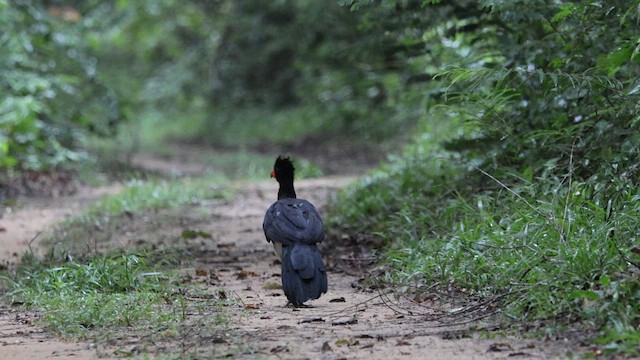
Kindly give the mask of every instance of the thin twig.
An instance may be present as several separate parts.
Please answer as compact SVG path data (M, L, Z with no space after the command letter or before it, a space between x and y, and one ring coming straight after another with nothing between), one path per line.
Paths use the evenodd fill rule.
M487 172L476 166L474 166L475 169L491 179L522 201L528 206L536 213L547 221L556 231L564 242L564 234L562 230L561 230L557 221L551 221L556 219L553 213L547 214L544 213L539 210L530 203L523 197L514 191L505 184Z
M420 304L404 295L400 295L413 304L418 304L432 313L419 312L419 314L412 310L408 310L404 308L399 304L393 301L389 296L389 292L383 292L379 291L379 295L385 306L397 314L405 316L419 316L426 317L428 321L440 322L444 326L459 325L477 321L500 312L500 308L487 312L491 305L500 303L507 297L516 294L522 293L524 289L512 290L496 295L474 304L464 306L457 310L451 311L442 310ZM483 312L482 314L475 316L478 312ZM380 285L378 288L381 289Z
M35 236L27 243L28 245L29 251L31 255L35 255L33 251L32 246L31 246L34 241L38 238L38 236L42 234L42 231L38 231Z
M549 215L543 213L539 210L536 208L523 197L511 189L505 184L496 178L492 175L478 167L474 166L475 169L491 179L497 183L502 187L521 200L527 205L535 212L542 217L547 218L548 216Z
M568 177L569 181L567 194L565 200L565 204L563 214L562 225L568 234L569 230L566 225L569 211L569 201L571 196L573 180L574 165L573 164L574 152L575 144L578 138L575 138L571 148L569 163L569 170ZM565 236L562 236L561 239L566 240Z

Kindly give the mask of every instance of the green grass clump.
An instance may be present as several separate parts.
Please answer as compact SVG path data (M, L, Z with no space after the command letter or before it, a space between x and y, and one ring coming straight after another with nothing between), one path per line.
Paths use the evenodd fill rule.
M382 260L391 269L385 276L388 282L409 285L422 298L428 293L449 295L448 301L458 301L464 305L489 301L498 306L504 324L516 324L551 333L577 329L607 350L636 355L640 353L640 259L639 253L640 233L640 193L632 175L612 167L611 172L586 179L574 178L572 173L559 178L506 169L498 176L460 166L453 156L422 154L411 150L407 155L387 165L341 195L329 223L358 238L371 237L384 246ZM444 164L436 159L448 159Z
M191 282L191 278L182 272L173 270L178 262L192 260L183 254L189 251L176 246L181 255L172 254L172 247L159 246L150 249L138 248L135 252L111 251L106 240L123 234L123 226L131 232L132 224L138 224L144 238L149 230L153 240L166 239L162 233L166 229L192 230L183 224L210 214L205 210L214 203L230 198L232 191L226 181L208 177L188 179L132 181L118 194L107 196L90 207L85 213L59 225L53 237L44 240L53 245L43 260L26 253L16 273L9 277L1 278L10 286L5 298L22 309L36 312L38 324L67 338L80 339L91 339L98 345L111 350L115 345L124 354L130 352L124 339L135 338L140 340L131 354L161 352L169 354L184 351L177 343L186 347L203 346L209 337L224 338L228 332L226 307L233 303L233 299L216 295L207 288ZM141 218L157 216L160 220L147 224ZM194 337L195 328L199 335Z
M114 195L106 196L91 206L85 214L72 220L78 222L87 222L99 217L106 217L126 212L134 213L146 210L169 208L175 208L186 205L195 205L221 201L230 197L232 193L228 187L223 187L224 180L213 177L204 177L202 178L188 178L171 181L161 180L143 180L137 179L131 180L123 190Z
M13 303L21 304L24 308L36 311L39 315L38 322L43 326L64 336L79 338L85 338L93 331L122 328L133 330L175 326L184 320L184 313L172 304L180 302L179 286L168 274L158 271L147 265L145 258L132 254L110 255L96 257L84 263L69 261L59 265L49 266L37 262L22 271L19 279L10 282L12 288L7 295Z

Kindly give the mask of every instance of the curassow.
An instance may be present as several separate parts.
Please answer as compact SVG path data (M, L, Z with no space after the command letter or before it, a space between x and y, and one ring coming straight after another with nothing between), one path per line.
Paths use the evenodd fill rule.
M272 174L279 183L278 200L270 206L266 213L263 224L263 228L267 241L272 242L281 263L281 277L283 290L289 302L295 307L305 307L304 302L316 299L326 292L328 287L326 269L316 244L324 239L323 221L315 208L309 201L297 199L294 187L294 167L290 159L279 156L276 160Z

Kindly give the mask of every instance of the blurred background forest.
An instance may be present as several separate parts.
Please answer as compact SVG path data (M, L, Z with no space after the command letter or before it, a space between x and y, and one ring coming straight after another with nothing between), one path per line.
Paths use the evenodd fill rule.
M73 166L92 157L113 157L142 150L157 152L161 139L213 146L219 149L258 149L285 144L292 146L310 141L313 145L334 142L376 148L379 141L399 137L415 126L426 109L424 87L411 85L426 82L429 77L421 69L428 64L423 52L425 43L413 29L404 26L420 15L401 7L396 18L395 6L387 5L379 10L357 13L335 2L293 1L91 1L0 1L2 32L2 92L0 138L1 169L38 170Z
M388 280L410 284L417 293L434 289L461 299L493 299L512 322L529 322L533 328L564 330L576 323L610 349L639 354L640 250L640 195L638 188L640 130L640 0L478 0L349 0L327 1L303 0L152 0L0 0L0 188L25 172L108 170L142 151L167 155L167 144L198 145L214 156L232 151L269 166L274 155L285 151L310 160L328 174L346 170L328 166L341 156L375 164L388 153L393 153L378 169L343 193L327 224L344 239L371 243L382 250L391 269Z
M455 137L449 150L481 153L480 159L494 163L520 164L533 171L571 151L582 159L599 160L633 161L628 157L638 145L633 133L638 124L638 1L575 2L523 1L273 1L84 1L1 1L0 6L1 43L0 169L37 170L74 166L78 161L160 147L158 141L168 139L234 149L261 149L276 144L313 144L340 141L374 149L388 140L404 143L410 140L407 134L422 134L437 142ZM598 171L596 161L581 172L586 176ZM117 139L116 146L103 145L98 137ZM625 146L623 153L609 147L613 143Z

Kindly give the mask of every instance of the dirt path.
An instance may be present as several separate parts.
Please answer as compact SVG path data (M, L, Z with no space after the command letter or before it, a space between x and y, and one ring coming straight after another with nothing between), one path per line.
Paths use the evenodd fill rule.
M194 257L189 261L192 267L184 270L206 285L208 291L213 294L223 291L238 304L229 309L230 320L229 336L220 342L196 335L189 339L189 354L198 358L212 358L220 356L235 358L323 359L441 359L554 358L562 354L561 345L512 338L500 339L480 339L458 327L443 327L439 324L427 322L423 316L405 315L424 313L425 309L416 304L383 296L377 291L362 291L359 285L363 274L355 265L358 261L337 264L351 254L327 255L337 247L328 241L320 246L328 261L329 292L307 309L285 308L286 299L277 287L280 281L279 270L270 244L265 241L261 226L265 209L273 202L278 188L275 181L238 184L236 197L227 203L210 207L207 214L185 212L177 223L160 217L144 222L134 218L124 233L112 233L111 245L124 246L153 242L160 246L175 242L186 227L211 234L212 239L200 238L185 240L181 245ZM0 357L14 360L48 358L92 359L99 356L91 343L67 343L56 339L31 324L31 315L0 308ZM16 259L11 253L26 249L25 244L39 231L46 230L101 194L96 193L91 196L58 199L48 207L40 203L20 209L2 219L2 226L8 229L0 238L5 246L13 241L12 250L3 249L3 261ZM327 198L354 179L329 177L296 182L298 194L316 204L323 215ZM108 349L101 349L101 355L114 353Z
M223 287L227 293L233 294L242 306L232 309L234 335L248 348L233 356L252 358L256 357L300 359L493 359L510 357L527 358L548 358L558 354L559 348L551 349L533 341L513 339L482 340L462 331L465 327L443 327L439 324L426 322L423 316L404 316L409 312L425 313L426 309L414 303L393 299L393 295L383 296L378 291L362 291L359 285L363 274L355 265L351 270L338 262L350 254L328 255L337 245L326 242L320 248L328 260L329 292L313 303L310 309L296 309L285 307L286 299L280 289L266 290L265 284L279 284L279 265L275 264L271 244L265 242L261 227L264 210L272 202L277 190L275 181L244 185L233 202L215 208L212 214L215 221L204 230L214 234L214 242L203 252L216 255L197 259L197 267L201 275L215 278L211 291ZM322 178L296 182L297 193L318 205L320 213L324 214L327 198L353 179L346 178Z
M0 266L3 270L15 268L21 257L25 252L32 251L38 255L42 255L47 250L39 244L38 240L47 236L53 229L54 225L79 212L87 206L105 195L118 192L123 187L117 183L109 186L99 187L81 187L75 195L55 198L30 198L28 204L23 204L10 208L0 209ZM0 302L0 358L18 360L55 358L92 359L97 356L92 344L86 343L65 342L55 338L42 329L32 325L34 314L17 312L6 305Z
M116 193L122 189L122 184L114 184L107 186L95 187L83 186L72 196L28 198L28 205L21 200L17 206L0 209L0 268L14 268L21 256L30 249L30 243L34 243L31 249L38 255L42 255L43 248L38 246L37 240L46 237L53 225L81 212L88 205L106 195Z

